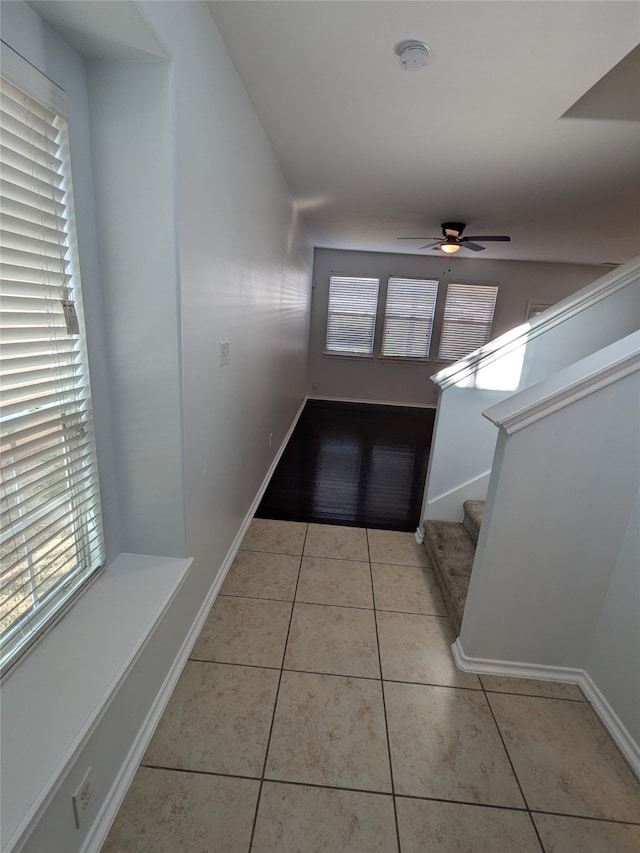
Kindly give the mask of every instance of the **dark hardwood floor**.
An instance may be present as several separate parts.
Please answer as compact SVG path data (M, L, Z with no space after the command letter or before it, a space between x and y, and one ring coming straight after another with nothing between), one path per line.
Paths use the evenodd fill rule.
M256 517L405 531L414 531L418 525L435 414L435 409L316 401L308 401L276 469L257 512Z

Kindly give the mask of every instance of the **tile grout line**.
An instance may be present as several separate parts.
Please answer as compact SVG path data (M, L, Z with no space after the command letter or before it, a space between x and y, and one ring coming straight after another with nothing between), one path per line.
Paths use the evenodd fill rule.
M490 695L506 695L519 697L549 699L592 706L588 699L575 699L567 697L550 697L524 693L512 693L508 691L496 691L485 687L480 678L480 689L459 687L383 678L377 618L378 612L391 612L407 615L437 616L439 614L417 614L406 611L385 611L376 607L376 602L373 575L373 563L368 559L369 573L373 603L373 608L353 607L349 605L328 605L315 602L296 602L304 555L304 549L309 531L307 523L301 554L292 556L298 559L297 575L292 599L269 599L256 596L231 595L219 593L222 597L243 598L265 601L281 601L291 605L290 615L280 667L267 667L254 664L240 664L227 661L206 660L188 657L195 662L221 664L231 666L243 666L279 672L271 722L267 740L262 772L259 777L150 764L141 761L139 766L152 769L247 780L259 783L249 845L246 853L252 853L259 809L264 782L271 781L275 784L291 785L338 791L342 790L388 796L384 791L300 782L285 779L273 780L266 779L266 769L282 678L285 672L300 672L316 675L347 677L380 682L387 744L398 853L401 852L399 826L396 799L415 799L428 802L453 803L517 812L527 813L543 853L545 849L533 815L550 815L562 818L572 818L626 826L640 826L640 822L537 809L529 805L490 701ZM384 687L385 681L426 686L433 686L482 691L486 701L522 797L524 807L502 806L484 803L467 803L463 801L396 793L391 756L389 730ZM338 673L319 673L314 671L289 669L284 666L296 603L329 607L333 606L366 611L373 610L380 675L377 679L364 676L342 676ZM366 548L370 554L368 531L365 527ZM271 551L260 551L256 554L278 554ZM349 561L362 563L366 561Z
M524 792L524 790L517 773L512 759L506 744L504 738L488 696L480 677L479 679L483 694L495 726L504 749L526 809L531 824L541 849L542 853L545 853L545 849L537 827L533 818L530 806Z
M527 807L519 807L464 800L450 799L413 794L395 793L395 798L467 806L520 813L530 813ZM354 793L371 794L383 797L391 796L388 792L364 788L356 788L348 786L334 786L308 781L303 782L285 779L264 779L274 784L316 788L329 791L345 791ZM141 767L148 769L197 775L239 779L252 782L261 782L260 778L234 773L223 773L219 771L210 771L176 767L168 765L141 763ZM564 812L556 812L546 809L532 809L531 814L544 815L625 826L640 826L640 821L634 821L600 817Z
M220 592L216 598L236 598L265 601L273 601L288 602L292 600L287 598L268 596L250 595L239 593ZM449 618L446 614L404 610L380 607L376 609L382 612L396 613L401 615L420 616L449 620ZM365 607L360 605L331 603L313 601L309 601L302 599L296 599L295 603L312 605L322 607L339 607L349 609L372 611L374 607ZM571 700L574 701L587 701L585 700ZM418 566L410 568L423 568Z
M276 692L270 728L266 744L265 754L260 781L250 839L248 849L248 853L252 851L257 823L258 813L265 779L266 769L271 741L275 720L280 688L284 672L284 662L287 650L295 605L296 594L300 578L303 557L309 526L307 522L301 552L299 559L299 564L295 587L293 593L293 599L291 603L291 611L283 650L280 670Z
M383 683L393 683L431 687L437 687L452 690L462 690L499 696L511 696L520 698L547 699L579 705L588 705L586 701L562 697L544 697L534 694L528 694L505 691L487 690L480 687L470 687L462 685L445 684L435 681L420 681L397 678L382 678ZM262 669L306 674L374 681L381 680L377 677L358 675L351 673L343 673L305 669L283 666L282 667L203 658L191 656L187 659L193 662ZM299 602L283 600L283 603L299 604ZM344 608L348 609L360 609L358 608ZM374 612L366 610L364 612Z
M380 687L382 699L383 712L385 724L385 732L387 743L387 753L388 757L391 786L391 791L398 853L401 853L400 835L395 792L395 785L391 753L388 721L385 696L381 654L378 630L377 613L375 593L371 563L368 530L365 533L369 558L369 573L373 606L373 610L380 677Z
M399 562L394 562L392 558L385 560L362 560L349 557L318 555L307 553L301 555L293 554L289 552L268 550L259 550L239 547L238 553L268 554L279 556L300 557L319 560L362 563L370 565L389 566L396 568L418 568L433 573L433 569L430 564ZM323 525L330 527L335 527L352 530L362 530L366 532L371 528L354 527L343 525ZM412 533L412 531L399 531L391 529L379 530L379 532L396 533ZM368 536L367 538L367 549L368 547Z

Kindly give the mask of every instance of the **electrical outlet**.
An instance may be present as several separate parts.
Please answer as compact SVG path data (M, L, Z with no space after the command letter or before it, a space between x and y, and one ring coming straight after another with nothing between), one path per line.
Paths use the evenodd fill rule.
M311 384L312 391L317 391L319 386L317 381L313 381Z
M271 432L269 435L269 446L271 449L272 445L273 437L273 433Z
M94 797L93 781L91 777L91 767L89 767L86 772L80 784L72 796L72 802L76 827L78 829L82 826L86 818L86 814L92 805Z
M219 347L219 362L220 366L224 366L229 365L230 361L230 342L220 342Z

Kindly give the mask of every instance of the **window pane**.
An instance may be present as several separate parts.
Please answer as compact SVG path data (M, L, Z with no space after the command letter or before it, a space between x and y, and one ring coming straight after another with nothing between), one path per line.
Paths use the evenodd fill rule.
M74 272L69 223L73 220L64 120L2 79L3 145L0 156L3 177L0 246L2 265L0 384L3 406L0 421L1 482L0 487L1 536L0 615L1 665L4 671L40 635L104 560L99 493L92 424L89 382L79 297L79 278Z
M327 326L326 351L347 354L362 354L369 355L373 352L379 283L379 279L353 277L331 276L330 281Z
M493 285L469 285L452 283L448 285L443 324L438 358L444 360L455 360L465 356L487 343L490 337L498 287Z
M427 358L429 353L433 321L437 296L438 282L434 280L408 279L392 277L388 283L382 350L382 355L396 357Z

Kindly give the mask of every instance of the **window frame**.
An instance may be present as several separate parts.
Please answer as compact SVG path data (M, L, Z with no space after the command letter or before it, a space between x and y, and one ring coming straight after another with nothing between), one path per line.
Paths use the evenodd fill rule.
M432 354L434 339L440 308L440 288L441 282L439 278L407 275L364 273L360 274L331 271L328 276L327 301L324 322L324 348L322 354L330 358L341 358L385 361L399 363L428 363L434 360ZM429 333L429 344L426 356L384 354L383 350L389 292L389 283L394 280L405 282L422 282L435 285L435 295ZM373 334L370 352L329 349L327 342L331 310L331 285L333 279L338 279L358 281L376 280L378 284L376 307L375 314L371 314Z
M383 324L381 333L379 358L385 360L405 362L409 361L428 362L430 358L431 347L433 342L433 333L439 293L440 281L434 278L422 278L411 276L390 275L387 279L383 317ZM427 321L428 326L427 343L424 355L412 354L395 354L385 351L388 328L388 322L391 316L414 324ZM431 313L424 318L414 313L398 313L394 315L389 314L391 282L397 282L400 288L404 285L411 283L421 283L429 293L429 298ZM415 339L412 335L410 343Z
M43 356L42 372L55 390L55 398L46 430L51 432L53 445L44 447L48 463L61 465L55 469L74 473L52 475L62 491L53 504L48 494L51 490L46 473L40 481L44 487L29 496L33 508L21 518L30 520L21 532L15 511L7 507L7 518L13 514L5 533L14 553L24 546L24 555L37 548L44 550L44 561L19 589L33 584L33 578L45 584L46 561L56 554L47 544L36 546L35 526L40 516L58 513L52 535L66 544L62 552L73 554L62 565L71 565L42 596L42 603L37 605L37 597L32 595L33 604L10 623L3 633L2 677L8 673L51 627L59 621L76 600L98 576L105 564L105 551L95 437L93 423L88 357L85 333L73 198L65 92L6 45L3 51L1 74L6 82L39 107L31 111L35 119L47 111L55 115L50 127L58 129L56 157L62 162L50 175L57 175L66 210L60 217L64 223L53 228L66 269L56 275L63 283L52 285L46 273L25 288L44 304L36 310L53 310L53 325L64 323L65 332L50 330L43 344L48 352L56 352L64 335L65 364L61 368L58 355ZM22 368L18 368L18 382L25 409L16 409L15 427L28 417L39 421L38 410L24 393L35 387L42 376L23 383L19 377ZM19 253L22 229L39 228L39 202L34 201L31 215L26 204L24 217L14 218L17 231L12 237ZM24 494L34 476L25 465L39 454L32 449L22 458L26 470L15 478L16 490ZM13 135L28 150L32 145L29 112L26 118L24 135ZM21 546L15 538L27 535L32 537ZM62 383L72 391L61 395ZM2 488L3 500L11 498ZM32 329L30 317L24 329ZM6 567L2 583L8 582ZM65 366L69 359L74 363L72 368ZM14 96L11 92L6 103L11 103ZM41 259L46 249L39 248ZM16 600L10 594L7 603ZM47 199L43 191L38 198ZM37 437L37 444L45 440Z
M377 326L379 314L381 289L380 284L380 276L358 275L350 275L332 272L329 277L326 318L325 323L324 354L333 357L359 358L370 359L375 357L375 350L377 335ZM332 329L334 318L339 316L345 317L350 316L367 318L370 329L370 346L367 350L351 348L347 345L349 339L346 335L344 348L331 347ZM375 302L372 310L364 311L357 311L357 304L353 305L353 310L349 311L347 304L341 309L339 304L332 307L332 289L335 284L336 292L336 303L340 299L338 288L347 284L346 282L375 284ZM340 337L335 331L335 338ZM353 335L354 343L357 337Z
M439 331L437 361L444 363L453 363L466 357L488 343L491 339L499 289L499 285L494 282L464 281L448 281L447 286ZM484 305L490 308L490 316L485 323L474 321L473 317L466 318L459 313L451 318L446 317L451 295L451 305L457 299L465 298L465 290L474 291L479 295L482 290L491 292L492 298L484 299ZM483 340L472 338L468 350L465 346L465 351L449 354L458 337L464 341L464 336L459 333L463 326L484 328L485 332L482 336ZM447 322L452 328L449 341L447 338ZM454 291L455 287L460 289L458 295ZM472 294L467 292L466 299L470 298ZM449 346L449 350L442 351L445 346ZM480 310L484 307L480 304Z

